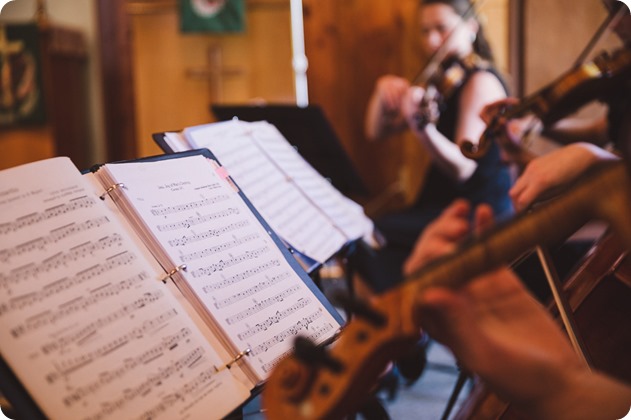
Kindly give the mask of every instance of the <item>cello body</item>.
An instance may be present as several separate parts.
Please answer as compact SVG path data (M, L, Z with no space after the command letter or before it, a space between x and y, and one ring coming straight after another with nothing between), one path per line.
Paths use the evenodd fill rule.
M631 344L631 256L614 234L605 234L593 247L579 263L564 285L564 292L568 298L577 325L578 331L584 342L593 369L602 371L624 382L631 383L631 357L629 357ZM468 419L483 420L508 420L524 418L496 395L482 381L476 381L469 396L464 400L454 418L461 420ZM550 305L551 313L559 315L555 305Z

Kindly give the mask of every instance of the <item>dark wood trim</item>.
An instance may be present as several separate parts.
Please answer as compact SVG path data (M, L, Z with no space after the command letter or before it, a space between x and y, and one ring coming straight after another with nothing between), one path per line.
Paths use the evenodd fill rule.
M67 156L81 169L87 168L92 164L89 154L90 134L89 125L87 82L87 46L85 36L81 31L61 26L46 24L42 24L39 29L43 76L44 92L47 118L54 142L54 153L58 156Z
M132 60L132 34L130 17L126 9L127 0L97 0L97 7L99 31L101 68L103 84L104 118L106 141L107 162L137 158L134 87Z
M512 77L512 85L511 87L513 96L520 97L524 96L525 86L524 64L525 50L525 13L526 9L525 4L526 0L509 0L509 20L508 24L509 32L509 70Z

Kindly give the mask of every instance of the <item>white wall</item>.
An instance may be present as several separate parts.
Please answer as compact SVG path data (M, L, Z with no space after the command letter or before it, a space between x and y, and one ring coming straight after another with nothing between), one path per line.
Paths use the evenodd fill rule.
M90 138L91 160L96 163L103 162L105 151L102 112L102 101L101 82L98 46L98 40L95 2L91 0L45 0L50 21L54 24L76 28L82 31L85 35L88 48L88 73L90 120L91 140ZM4 6L0 14L0 23L21 22L32 20L36 9L36 0L14 0Z

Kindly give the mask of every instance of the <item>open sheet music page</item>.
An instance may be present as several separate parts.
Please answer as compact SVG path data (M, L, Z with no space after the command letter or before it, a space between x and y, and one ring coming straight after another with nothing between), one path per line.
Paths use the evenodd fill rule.
M250 127L253 138L258 145L260 150L271 158L274 163L300 188L309 200L319 207L344 234L348 240L355 240L372 233L374 228L372 221L365 215L361 206L344 196L313 168L291 145L274 125L264 121L250 123Z
M214 366L220 366L221 361L161 281L155 265L150 264L98 196L102 191L93 190L68 158L55 158L6 170L0 172L0 318L0 352L47 417L62 419L181 418L219 418L232 411L249 396L249 389L234 380L228 371L215 372Z
M182 287L198 300L202 314L224 334L235 353L250 349L250 354L245 360L261 379L265 379L275 365L292 347L294 338L297 334L308 336L318 343L330 337L339 329L339 324L323 304L288 262L273 239L227 177L225 171L214 162L200 155L148 162L109 164L104 167L113 181L125 183L121 193L126 201L130 202L142 221L174 265L186 265Z
M224 122L189 128L185 130L185 136L194 148L208 148L228 170L232 177L276 233L298 251L320 262L324 262L341 249L347 240L342 231L330 221L328 217L302 193L295 183L266 155L262 152L253 140L251 123L233 120Z

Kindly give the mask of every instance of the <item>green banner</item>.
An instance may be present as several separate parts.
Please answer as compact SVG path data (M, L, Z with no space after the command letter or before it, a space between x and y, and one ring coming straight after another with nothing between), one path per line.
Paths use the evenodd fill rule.
M245 11L244 0L180 0L181 28L182 32L240 32L244 31Z

